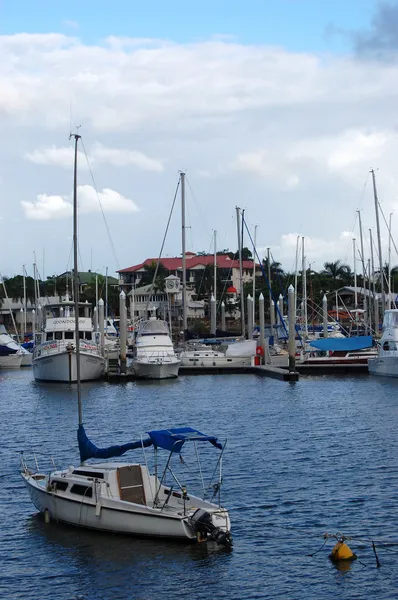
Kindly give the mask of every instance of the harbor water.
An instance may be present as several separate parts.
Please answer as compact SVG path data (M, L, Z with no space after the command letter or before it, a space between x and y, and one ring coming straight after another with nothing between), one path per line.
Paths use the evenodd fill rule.
M32 505L18 471L20 450L33 450L52 457L59 466L78 465L76 392L74 386L33 382L30 369L0 373L1 463L1 491L0 597L4 600L71 599L92 600L147 600L177 597L181 599L335 598L346 599L396 599L398 587L398 381L366 376L303 377L295 385L252 375L183 376L176 380L159 382L93 383L83 384L83 411L87 434L97 446L137 440L141 433L151 429L188 425L229 440L224 460L223 502L230 510L234 543L232 551L206 544L193 545L92 532L53 523L46 524ZM323 534L340 532L355 539L348 542L359 560L335 566L328 557L336 541L323 539ZM373 539L381 565L378 569L371 543ZM126 460L141 460L141 455L130 454Z

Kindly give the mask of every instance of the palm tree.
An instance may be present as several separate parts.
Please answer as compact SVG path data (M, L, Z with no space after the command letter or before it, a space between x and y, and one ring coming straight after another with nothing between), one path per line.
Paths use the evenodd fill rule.
M157 265L157 261L153 261L149 264L144 266L145 271L140 282L140 287L146 285L151 285L153 281L155 274ZM160 291L163 292L165 291L165 279L168 273L168 272L164 265L160 261L159 265L154 286L154 292Z
M321 274L325 277L332 280L333 288L336 289L340 286L345 283L351 283L352 278L351 269L347 264L343 263L339 260L332 262L324 262L324 269Z

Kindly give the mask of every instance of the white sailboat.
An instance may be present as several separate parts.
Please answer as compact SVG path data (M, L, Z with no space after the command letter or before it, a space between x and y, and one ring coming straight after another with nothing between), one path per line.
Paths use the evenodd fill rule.
M204 487L203 497L192 494L180 484L175 472L179 465L182 448L187 441L196 445L200 442L209 442L223 452L223 448L215 436L208 436L190 427L148 432L148 436L130 444L101 449L95 447L87 438L84 428L80 423L78 433L81 464L77 468L71 466L63 470L55 470L49 474L30 467L22 454L21 473L33 503L38 510L53 520L81 527L117 533L195 541L213 540L221 545L231 545L230 522L228 511L209 497L219 495L221 479ZM147 457L144 463L102 462L94 464L85 464L90 457L111 458L133 449L144 449L152 445L155 450L155 473L149 472ZM169 452L162 476L157 476L157 453L160 448ZM166 482L166 474L172 477L172 481Z
M39 511L45 513L46 518L77 526L110 532L196 541L213 540L218 544L231 545L229 512L220 504L221 467L224 448L214 436L209 436L189 427L174 429L150 431L145 439L123 445L99 449L87 437L83 424L80 370L80 346L76 345L78 424L78 437L81 465L51 472L40 471L35 456L35 468L30 467L23 454L21 461L21 474L33 503ZM186 442L195 444L208 442L221 451L213 473L220 467L219 479L215 484L203 485L204 492L202 497L191 494L180 483L174 471L182 463L181 456L182 449ZM154 473L150 472L146 458L144 464L134 463L113 463L85 464L91 458L107 459L120 456L129 450L150 447L155 447ZM74 204L74 268L77 273L77 189L76 170L78 134L75 138ZM78 282L74 280L75 316L75 336L79 338L79 317ZM162 476L158 477L158 449L166 449L169 453ZM211 489L218 498L218 504L206 497ZM171 474L173 483L167 484L166 479ZM203 472L201 468L199 472L203 482ZM173 456L178 458L173 465Z
M134 355L132 363L133 370L137 378L152 379L161 379L174 378L178 376L180 361L175 352L168 328L167 322L152 317L148 320L142 321L139 326L137 332L134 347Z

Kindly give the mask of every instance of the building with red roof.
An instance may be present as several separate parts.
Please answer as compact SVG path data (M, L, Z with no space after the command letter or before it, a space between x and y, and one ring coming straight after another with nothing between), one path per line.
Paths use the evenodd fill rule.
M240 294L239 261L230 257L228 254L217 254L216 260L218 275L226 286L235 288L235 293ZM200 278L201 274L207 266L214 266L214 255L198 255L192 252L186 252L186 268L187 290ZM139 287L143 275L146 271L145 267L150 266L157 263L158 258L148 258L141 263L119 270L120 285L130 287ZM168 276L173 275L182 279L182 256L178 257L162 258L160 262L166 270ZM249 260L244 260L242 265L243 269L243 283L248 283L253 281L253 261ZM256 264L256 276L261 275L260 265Z

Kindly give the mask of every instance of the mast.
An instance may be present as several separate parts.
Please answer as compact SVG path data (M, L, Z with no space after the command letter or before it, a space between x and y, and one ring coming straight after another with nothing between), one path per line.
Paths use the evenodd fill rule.
M298 266L299 248L299 244L300 236L297 236L296 245L295 266L295 278L294 282L295 298L295 317L296 319L297 309L297 294L298 274Z
M108 267L106 267L105 289L105 334L107 334L108 322Z
M378 244L379 264L380 274L381 292L382 300L381 317L383 321L383 319L385 308L385 300L384 277L382 257L381 240L379 217L378 202L376 183L374 169L371 170L372 175L373 187L375 205L376 223L377 234Z
M181 210L182 232L182 296L183 330L183 338L185 342L185 337L188 326L187 325L187 313L186 284L186 234L185 211L185 172L180 172L181 190Z
M361 253L362 275L362 284L364 303L364 310L366 303L366 271L364 253L363 236L362 225L361 214L360 210L357 211L358 215L359 224L360 240ZM367 331L368 321L368 310L365 310L364 313L365 328Z
M24 310L23 319L23 332L22 341L24 341L26 333L27 323L27 317L26 310L27 312L26 299L26 269L24 264L23 267L23 312Z
M356 261L356 238L352 238L353 246L353 258L354 280L354 297L355 315L355 319L357 327L358 327L358 303L357 282ZM358 333L357 331L356 334Z
M70 135L75 139L74 163L74 177L73 200L73 242L74 264L74 275L73 280L74 298L75 320L75 337L76 359L77 390L78 410L78 416L79 426L83 424L82 417L81 384L80 363L80 350L79 327L79 293L78 270L78 240L77 217L77 163L78 141L81 136L77 134Z
M391 227L392 213L390 213L389 220L389 236L388 257L388 309L391 309Z
M374 317L375 321L374 326L375 333L379 332L378 331L378 301L376 297L375 271L374 270L374 261L373 244L372 231L373 230L369 229L370 240L371 254L371 265L372 281L373 301L374 313ZM370 289L370 284L369 287Z
M254 331L255 319L255 293L256 277L255 272L256 274L256 244L257 230L257 226L256 224L254 230L253 251L253 286L252 290L253 310L253 329Z
M215 304L216 316L217 314L217 238L217 232L218 231L214 230L214 292ZM217 321L217 316L216 319Z
M245 336L245 319L244 302L243 279L242 256L242 243L240 221L240 208L236 205L237 228L238 242L239 264L239 270L240 292L241 319L241 334L244 339Z
M308 333L307 302L307 292L306 269L305 245L305 239L302 235L302 272L303 294L303 309L304 329L306 337L308 337Z
M274 318L273 301L272 294L271 271L270 253L270 249L268 246L267 251L267 265L269 288L269 295L270 317L270 322L271 336L275 335L274 334L274 324L275 326Z

